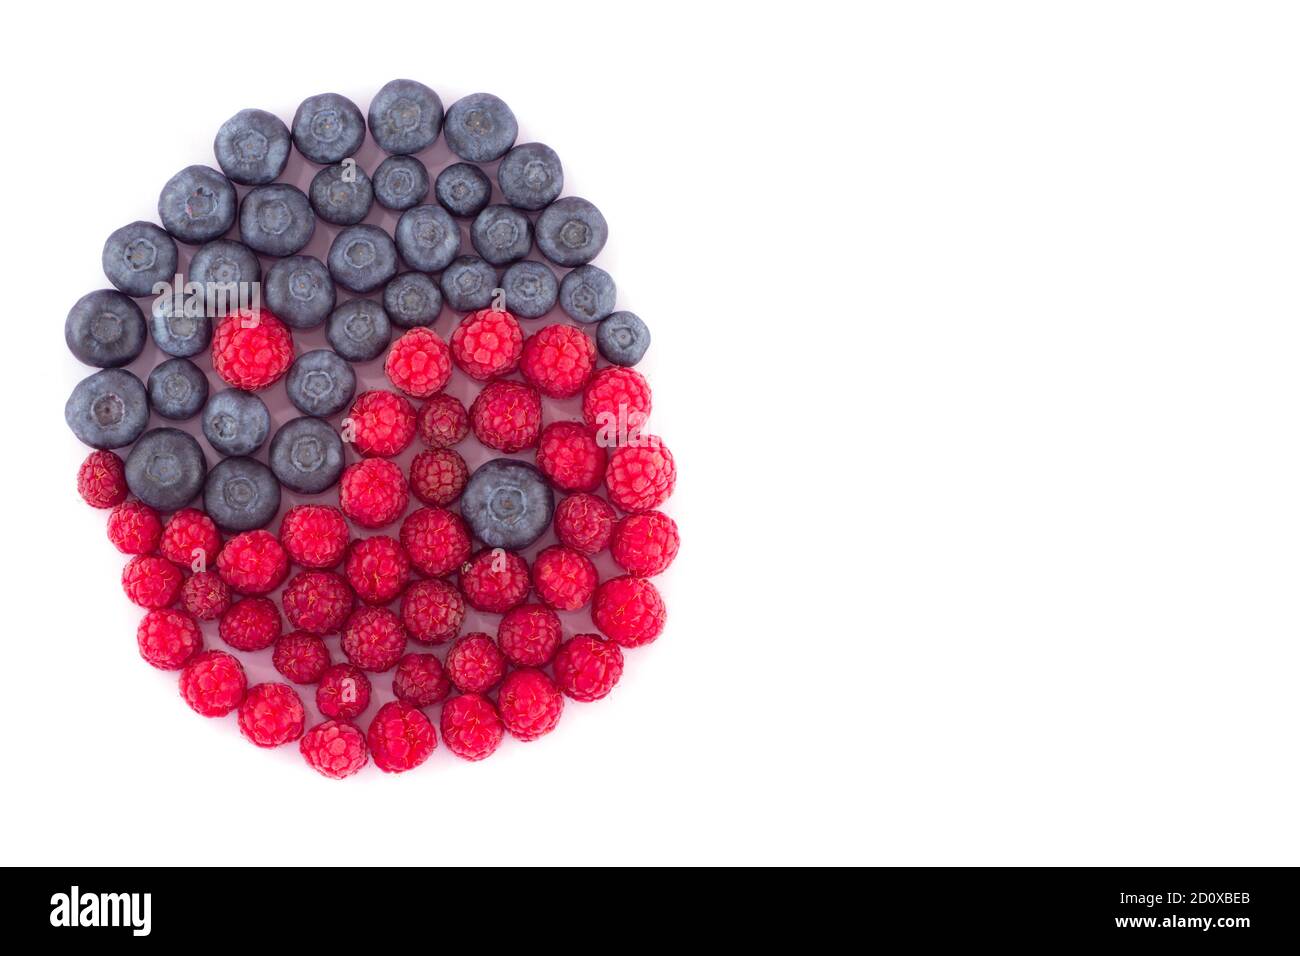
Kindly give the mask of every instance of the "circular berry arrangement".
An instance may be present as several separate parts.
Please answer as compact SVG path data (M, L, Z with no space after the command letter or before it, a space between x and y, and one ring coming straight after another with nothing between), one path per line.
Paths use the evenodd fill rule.
M594 702L612 692L627 663L625 654L662 634L667 608L652 579L669 568L679 549L678 525L662 509L677 481L673 455L649 429L651 386L636 368L651 342L646 323L618 306L614 279L593 262L607 241L608 224L594 203L563 193L561 158L544 143L518 143L519 125L505 101L475 93L444 107L434 89L404 78L384 85L364 112L346 97L329 92L304 99L289 123L264 110L242 109L216 131L215 164L188 166L162 186L157 223L132 222L108 236L101 260L110 287L85 294L68 312L64 337L74 357L97 370L75 386L64 410L68 427L91 451L76 475L82 500L106 512L109 541L124 555L123 591L142 611L136 642L147 664L179 674L179 696L199 716L228 719L259 748L297 744L305 762L327 778L347 778L372 763L387 772L411 771L442 749L468 762L486 759L506 738L533 741L555 728L566 701Z

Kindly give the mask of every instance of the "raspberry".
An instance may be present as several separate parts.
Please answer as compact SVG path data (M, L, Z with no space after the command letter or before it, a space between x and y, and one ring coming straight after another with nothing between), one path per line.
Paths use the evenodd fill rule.
M307 731L299 743L299 749L308 765L327 778L342 779L361 771L368 759L367 750L364 736L359 729L346 721L328 720Z
M259 747L275 747L291 742L302 735L305 716L305 709L297 692L285 683L262 683L249 688L246 696L239 708L238 723L244 736Z
M562 500L557 507L554 518L554 526L558 537L562 544L586 554L596 554L608 545L616 518L615 510L603 499L590 494L576 494Z
M405 655L399 660L393 682L393 691L396 698L417 707L431 706L443 700L450 691L450 680L446 677L442 664L435 655L427 653L411 653Z
M242 664L232 655L219 649L201 653L195 657L184 667L179 680L180 695L196 713L206 717L219 717L227 714L239 706L244 698L246 689L246 679Z
M461 565L471 553L471 541L469 532L459 515L441 508L421 508L413 512L403 521L400 531L401 543L414 566L422 573L434 577L445 576Z
M267 530L255 530L236 535L225 544L217 558L217 569L223 580L238 593L249 595L261 595L271 592L284 581L288 572L288 556L278 540Z
M318 505L300 505L287 510L281 525L280 538L283 546L295 562L307 568L324 569L335 567L343 558L349 540L349 531L344 515L339 509Z
M294 683L306 684L317 683L330 664L329 652L322 638L304 631L293 631L277 640L272 657L273 666L282 675Z
M204 571L215 562L222 547L222 538L213 520L197 508L187 508L176 512L167 522L162 532L160 550L163 556L183 567L189 567L196 571ZM201 557L201 567L195 567Z
M608 579L598 587L593 600L592 619L598 629L611 640L626 648L634 648L654 641L662 632L666 618L666 607L658 591L649 580L629 576Z
M583 607L590 601L598 582L598 576L594 564L584 555L568 547L557 545L545 549L537 555L532 568L532 579L534 588L544 603L555 610L572 611Z
M457 756L470 761L482 760L491 755L498 747L504 735L504 725L490 702L483 696L472 693L459 696L445 703L441 715L441 728L444 741L451 752Z
M202 636L197 622L192 615L182 611L155 609L145 615L137 629L137 641L141 657L153 667L163 670L175 670L180 668L202 648Z
M139 555L132 558L123 569L122 584L127 597L138 606L151 609L166 608L176 601L183 583L183 575L176 566L164 558L153 555Z
M368 707L371 693L370 679L358 668L346 662L329 666L322 675L316 691L317 707L323 715L330 718L351 719L357 717Z
M475 437L486 446L506 452L513 452L536 445L541 428L542 410L540 397L536 390L522 383L507 381L493 381L485 386L470 406L469 415Z
M293 342L289 329L271 313L264 309L259 312L246 310L230 315L218 324L212 337L211 350L213 369L222 380L235 388L251 391L263 390L284 375L293 361Z
M606 478L609 496L613 504L625 511L640 512L658 508L670 497L675 485L676 476L674 459L667 447L658 438L650 438L647 444L617 447L610 455Z
M677 525L671 517L657 510L627 516L617 523L612 536L611 551L615 562L632 576L647 577L657 575L667 569L677 555L680 543Z
M365 671L382 672L392 668L403 654L406 642L406 634L397 615L385 608L375 607L363 607L354 612L347 623L342 638L341 645L344 653L350 662Z
M422 643L434 644L446 642L456 636L463 621L465 610L464 602L459 592L446 582L436 579L431 579L418 582L410 586L402 597L401 616L404 626L411 637Z
M354 541L350 548L343 570L357 595L365 603L377 605L389 603L402 593L410 574L410 561L397 539L387 536L377 536Z
M606 697L620 679L624 665L622 652L619 646L594 634L580 634L562 643L555 656L553 666L556 681L563 693L573 699L582 702L594 701Z
M96 450L87 457L78 469L77 482L78 492L86 503L95 508L109 508L119 504L126 499L128 492L122 459L112 451Z
M505 614L499 626L497 638L499 647L508 660L515 665L525 667L539 667L550 661L561 641L562 631L560 620L553 610L541 604L526 604L515 608Z
M312 570L301 573L291 579L281 595L281 603L287 618L295 628L317 635L335 633L344 625L354 606L354 595L347 582L338 574L327 571Z
M482 381L511 372L517 367L523 350L523 333L515 317L508 312L485 309L467 315L451 336L451 351L456 364L470 377Z
M505 674L506 660L489 635L475 631L455 641L446 656L445 667L449 678L454 686L464 693L485 693L499 682Z
M423 442L431 448L445 448L457 444L467 436L469 428L468 415L464 405L455 397L445 394L439 394L434 396L420 408L417 418L417 430Z
M541 671L529 668L511 671L502 684L498 697L498 707L505 729L513 736L522 741L532 741L550 732L558 722L563 709L563 697L554 683Z
M423 763L432 753L437 745L435 729L426 716L414 706L401 701L392 701L381 707L370 724L367 741L375 763L382 771L395 773L411 770Z
M621 435L628 429L639 429L648 419L652 405L651 391L645 378L633 368L611 366L596 372L583 391L582 410L584 421L591 427L601 429L616 428Z
M411 329L401 336L392 346L385 362L385 372L392 383L403 392L415 398L427 398L436 394L444 388L451 376L451 356L447 344L431 329L421 327Z
M591 492L599 488L603 480L607 464L607 451L597 443L595 433L578 422L554 422L546 427L541 435L536 457L538 467L554 486L562 490Z
M133 555L149 554L157 549L162 533L162 524L156 511L139 501L131 500L115 506L109 516L107 526L108 537L121 553Z
M376 390L362 393L354 402L345 423L351 422L352 442L357 451L364 456L392 457L404 450L414 438L416 425L416 411L407 399L390 391Z
M183 608L199 620L205 621L216 620L231 606L231 593L229 587L215 571L204 571L191 576L182 587L181 600Z
M218 627L219 637L233 648L243 651L255 651L270 647L282 634L282 625L279 613L272 601L265 597L251 597L237 602L222 615Z
M424 504L435 506L446 506L457 500L463 492L469 476L468 469L462 457L451 449L430 449L422 452L415 456L410 465L410 486L416 497Z
M503 549L488 549L481 551L462 567L460 578L461 589L467 602L477 610L493 613L503 613L522 603L529 592L529 570L526 561L518 555Z
M574 326L553 323L528 338L524 345L520 365L523 377L543 394L553 398L568 398L580 392L592 374L596 363L596 346L590 337Z
M400 468L392 462L378 457L361 461L346 468L341 477L339 497L342 512L358 524L367 528L378 528L390 523L402 514L409 500L406 480Z

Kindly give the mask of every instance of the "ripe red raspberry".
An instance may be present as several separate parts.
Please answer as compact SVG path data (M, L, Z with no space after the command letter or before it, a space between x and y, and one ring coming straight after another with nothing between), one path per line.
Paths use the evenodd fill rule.
M343 633L341 644L344 653L350 662L365 671L382 672L393 667L404 653L407 636L397 615L383 607L363 607L355 611L348 621Z
M201 653L189 661L181 673L179 683L180 694L185 701L196 713L206 717L218 717L226 715L239 706L244 698L247 684L244 669L236 657L224 651L214 650Z
M160 554L179 565L197 571L204 571L215 562L222 547L222 538L213 520L197 508L187 508L176 512L167 522L161 534ZM201 557L201 567L196 567L196 563Z
M434 577L445 576L461 565L471 553L471 540L468 530L459 515L441 508L421 508L413 512L403 521L400 532L401 543L414 566L423 574Z
M295 562L307 568L326 569L335 567L343 558L349 539L349 532L345 517L339 509L318 505L300 505L287 510L281 525L280 538L283 546Z
M133 555L149 554L157 549L162 533L162 524L157 512L140 501L130 500L118 505L111 511L107 524L108 537L121 553Z
M344 566L346 577L359 598L367 604L379 605L389 603L402 593L410 574L410 561L402 547L396 539L388 536L377 536L353 541Z
M445 670L453 685L463 693L485 693L500 682L506 671L506 660L490 636L479 631L463 636L454 643L446 655Z
M472 403L469 412L471 424L475 437L486 446L506 452L513 452L536 445L541 427L542 414L541 399L536 390L522 383L507 381L493 381L486 385Z
M393 682L393 691L396 698L417 707L431 706L443 700L450 693L451 686L441 662L435 655L427 653L411 653L403 656L398 663Z
M526 604L515 608L505 614L499 625L497 638L499 647L508 660L515 665L525 667L539 667L550 661L559 645L562 637L561 621L552 609L540 604Z
M649 577L663 572L672 563L679 549L680 541L677 525L671 517L657 510L626 516L615 526L611 543L611 551L615 562L632 576Z
M247 651L261 650L274 644L283 631L279 613L274 603L267 597L250 597L237 602L222 615L218 627L219 634L223 641L238 650Z
M610 499L614 505L627 512L640 512L656 509L670 497L675 485L676 476L674 459L667 447L659 439L651 437L645 445L630 445L616 448L610 455L606 476L606 482Z
M629 429L639 429L647 422L652 406L652 394L646 379L634 369L620 366L611 366L601 370L592 377L584 389L582 407L584 420L589 426L599 429L615 429L620 434Z
M401 605L401 619L410 636L421 643L434 644L446 642L456 636L463 621L465 610L464 602L459 592L446 582L436 579L428 579L412 584L403 595Z
M456 363L469 377L482 381L507 374L517 368L523 349L523 334L518 321L508 312L485 309L467 315L451 336L451 352Z
M239 534L229 540L222 549L217 558L217 569L223 580L238 593L249 595L261 595L271 592L284 581L288 572L288 556L278 540L268 531L259 529Z
M264 309L259 312L245 310L229 315L217 325L212 338L211 351L213 369L223 381L235 388L251 391L261 390L272 384L285 374L293 361L293 341L288 328L270 312Z
M648 579L627 576L608 579L598 587L593 600L592 619L597 628L611 640L625 648L634 648L654 641L662 632L666 618L666 607L657 589Z
M365 738L361 731L351 724L336 720L328 720L307 731L300 741L299 748L308 765L327 778L343 779L360 771L368 760Z
M490 702L479 694L472 693L459 696L445 703L441 715L441 726L443 738L449 750L457 756L470 761L482 760L491 755L498 747L504 735L504 725Z
M175 565L163 558L155 555L137 555L128 562L123 571L122 584L127 597L138 606L153 609L170 607L177 599L183 583L183 575Z
M354 595L347 582L340 575L327 571L314 570L301 573L291 579L281 595L281 601L286 617L295 628L317 635L335 633L344 625L354 606Z
M340 505L344 514L363 527L378 528L390 523L402 514L409 500L406 480L400 468L392 462L381 458L370 458L349 466L343 472L340 484Z
M231 592L228 586L215 571L204 571L191 576L182 587L181 600L183 608L198 619L204 621L217 620L231 605Z
M498 707L503 724L511 735L522 741L532 741L550 732L557 724L563 709L563 697L554 683L541 671L529 668L513 670L503 682L498 697Z
M417 430L423 442L431 448L445 448L457 444L467 436L469 428L468 413L459 399L445 393L434 396L420 408L417 417Z
M549 424L541 434L536 457L537 466L554 486L562 490L592 492L601 486L607 466L607 451L597 443L595 432L580 423L563 421Z
M524 345L519 368L526 380L546 396L554 398L568 398L580 392L592 374L596 364L596 346L590 337L577 327L553 323L529 337Z
M620 679L624 665L622 652L619 646L593 634L580 634L562 643L556 654L553 665L556 682L564 694L579 702L590 702L606 697Z
M272 664L280 674L295 683L306 684L317 683L330 664L330 655L324 641L318 636L302 631L293 631L277 640L272 656Z
M95 450L87 457L78 469L77 482L78 492L86 503L95 508L109 508L119 504L126 499L128 492L122 458L112 452L105 450Z
M584 554L597 554L609 544L617 512L603 499L591 494L576 494L562 500L557 506L554 518L554 527L561 543Z
M527 596L530 587L528 566L523 557L503 549L485 549L477 554L461 568L460 585L466 600L475 609L492 613L503 613L522 603Z
M305 717L305 709L297 692L285 683L262 683L249 688L246 696L239 708L238 723L244 736L259 747L276 747L296 740L302 735Z
M145 615L137 629L137 640L140 653L144 660L154 667L163 670L175 670L180 668L201 649L203 641L199 625L192 615L182 611L155 609Z
M576 550L559 545L544 549L536 558L532 570L533 587L543 602L555 610L572 611L585 606L591 599L598 582L597 570L590 559Z
M401 701L391 701L380 708L369 726L367 741L376 766L385 772L404 772L419 766L432 754L437 744L434 727L425 715L416 707Z
M469 476L468 469L462 457L452 449L431 449L420 453L412 460L410 468L410 486L416 497L424 504L441 507L455 502L463 492Z
M360 669L349 663L340 663L331 666L323 673L316 692L317 707L323 715L330 718L349 719L357 717L368 707L371 694L371 685L369 679Z
M436 394L447 384L451 374L451 359L449 346L430 328L418 327L405 332L392 346L385 362L385 372L392 383L403 392L415 398L427 398Z
M376 390L364 392L356 398L344 422L345 438L350 434L350 441L362 456L392 457L403 451L414 438L416 426L416 413L413 405L405 398L391 391Z

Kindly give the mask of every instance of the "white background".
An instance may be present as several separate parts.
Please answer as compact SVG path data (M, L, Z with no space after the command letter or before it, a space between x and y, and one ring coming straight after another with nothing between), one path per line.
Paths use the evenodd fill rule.
M4 38L5 133L3 550L4 742L0 853L10 863L804 863L1295 864L1298 860L1300 629L1300 373L1300 24L1285 4L1190 3L759 5L517 5L497 2L468 16L443 4L225 5L216 21L163 3L33 15ZM73 300L104 282L97 261L106 234L150 213L160 185L180 167L211 160L211 135L237 109L257 105L288 118L303 96L334 89L361 103L395 75L425 80L448 102L480 88L502 95L521 119L522 138L549 142L565 159L566 192L594 199L612 224L602 264L617 276L621 301L652 324L655 419L682 471L671 509L683 528L683 553L664 581L671 625L657 644L630 653L626 677L607 701L568 707L556 733L471 766L441 750L417 773L329 782L307 770L293 748L261 752L237 736L233 720L203 721L178 702L173 679L140 662L116 553L72 486L84 450L65 430L60 409L81 371L62 346L62 321Z

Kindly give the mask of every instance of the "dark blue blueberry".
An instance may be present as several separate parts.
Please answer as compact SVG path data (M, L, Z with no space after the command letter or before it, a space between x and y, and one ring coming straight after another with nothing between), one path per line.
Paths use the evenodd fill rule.
M377 201L386 208L401 211L411 208L423 202L429 191L429 181L427 169L421 162L408 156L390 156L382 162L376 171L373 182L374 195Z
M552 270L543 263L531 260L523 260L512 265L507 269L501 281L504 292L504 302L506 310L518 318L532 319L542 317L555 306L558 298L558 283Z
M309 200L316 214L326 221L338 225L353 225L364 219L373 204L374 194L371 181L363 169L350 160L324 167L317 173L309 187Z
M476 538L490 547L521 549L533 543L549 528L554 510L554 494L540 471L531 464L507 458L498 458L489 461L478 468L470 478L460 501L462 515Z
M330 316L327 329L327 339L335 351L350 362L363 362L376 358L387 348L391 335L391 323L383 308L375 302L365 299L354 299L343 302Z
M265 442L270 430L270 414L265 404L255 394L235 389L228 389L217 393L210 398L203 411L202 428L205 437L215 450L226 456L250 455Z
M352 399L356 385L356 376L350 364L333 351L322 349L307 352L297 357L286 376L286 389L290 400L297 409L308 416L327 417L342 411Z
M269 449L269 462L275 476L283 486L297 493L316 494L324 491L336 484L343 467L343 443L337 432L324 420L310 416L293 419L282 426L272 440Z
M188 281L202 286L206 315L220 317L239 308L240 304L250 302L251 288L261 280L261 267L257 256L246 246L234 240L219 239L200 246L189 263Z
M431 204L425 204L411 208L402 214L395 231L396 246L409 268L426 272L436 272L445 268L459 253L461 240L459 228L449 214L439 207Z
M173 282L176 272L178 254L174 239L158 226L147 222L137 221L114 231L105 243L102 253L102 264L105 274L114 287L127 295L138 298L152 294L155 284Z
M612 364L624 366L635 366L642 358L650 343L650 332L644 322L632 312L618 311L608 316L599 323L596 337L597 345L601 355Z
M165 230L182 242L198 244L217 238L229 230L234 223L237 211L237 198L236 191L230 180L216 170L206 166L194 165L184 169L168 180L161 191L158 203L159 218Z
M439 282L446 304L455 311L469 312L487 308L491 303L497 284L496 270L483 259L472 256L463 256L452 262L444 271Z
M436 283L426 274L418 272L406 272L398 275L385 286L382 305L393 323L404 328L432 325L436 321L442 306L442 295Z
M152 370L146 382L150 404L155 412L162 417L173 420L183 420L191 418L203 408L208 396L208 384L206 375L192 362L184 358L173 358L161 363Z
M294 256L277 261L268 271L263 287L265 303L272 313L294 329L313 329L323 323L336 304L336 290L328 269L320 260L310 256Z
M539 250L553 263L563 266L578 266L591 261L602 249L608 237L607 223L598 209L587 200L576 197L565 197L555 201L542 212L536 223L536 239Z
M140 355L148 338L143 314L138 305L129 297L115 290L99 290L85 295L74 304L65 321L65 338L68 348L78 360L88 365L104 368L125 366Z
M475 249L484 260L495 265L504 265L523 258L532 248L532 225L524 214L510 206L495 204L486 207L474 220L471 227L471 240Z
M212 333L212 323L206 312L206 305L199 297L191 301L183 298L180 310L176 310L174 297L170 294L163 294L154 300L151 307L150 327L153 338L160 350L169 355L179 357L190 357L203 351L208 347Z
M417 152L433 144L441 129L444 113L442 102L435 91L421 83L407 79L396 79L384 85L371 102L368 112L368 124L374 140L384 151L394 154L409 154Z
M99 371L82 380L74 389L65 406L65 421L79 440L93 448L108 449L123 447L136 440L145 429L149 417L148 399L144 386L135 375L122 369L113 368Z
M125 475L130 492L147 505L162 512L174 512L189 505L202 489L207 472L206 461L198 442L187 433L175 428L165 427L151 430L140 437L125 463Z
M290 134L286 125L276 116L263 110L249 109L238 113L221 126L215 139L214 152L219 165L226 176L234 182L246 185L260 185L273 182L284 169L290 152Z
M527 143L515 147L508 153L499 166L497 176L502 193L508 203L517 208L533 211L543 209L560 195L563 185L563 171L559 157L550 147L540 143Z
M329 272L336 282L352 292L367 293L383 285L397 273L397 252L392 238L382 229L374 225L362 224L345 228L336 235L327 257Z
M353 156L364 140L366 126L364 117L353 102L340 94L326 93L309 97L299 106L292 123L293 143L305 157L318 164L337 163L347 157Z
M444 137L451 150L461 159L478 163L489 162L500 158L514 145L518 132L518 125L515 116L503 100L490 94L475 93L458 100L447 109L444 124Z
M274 256L288 256L297 253L310 241L315 229L315 217L308 198L301 190L286 184L277 183L255 188L244 197L240 210L239 225L241 240L256 252Z
M567 274L560 283L559 304L568 315L579 322L588 323L598 322L613 312L616 300L616 287L613 279L608 273L596 266L586 265L574 269Z
M230 532L242 532L264 527L273 519L279 510L281 494L279 484L270 469L254 459L245 457L230 457L222 460L208 473L204 489L204 509L219 527Z
M466 217L476 216L490 201L491 183L488 177L476 166L466 163L457 163L443 169L436 178L434 186L435 197L446 210L455 216Z

